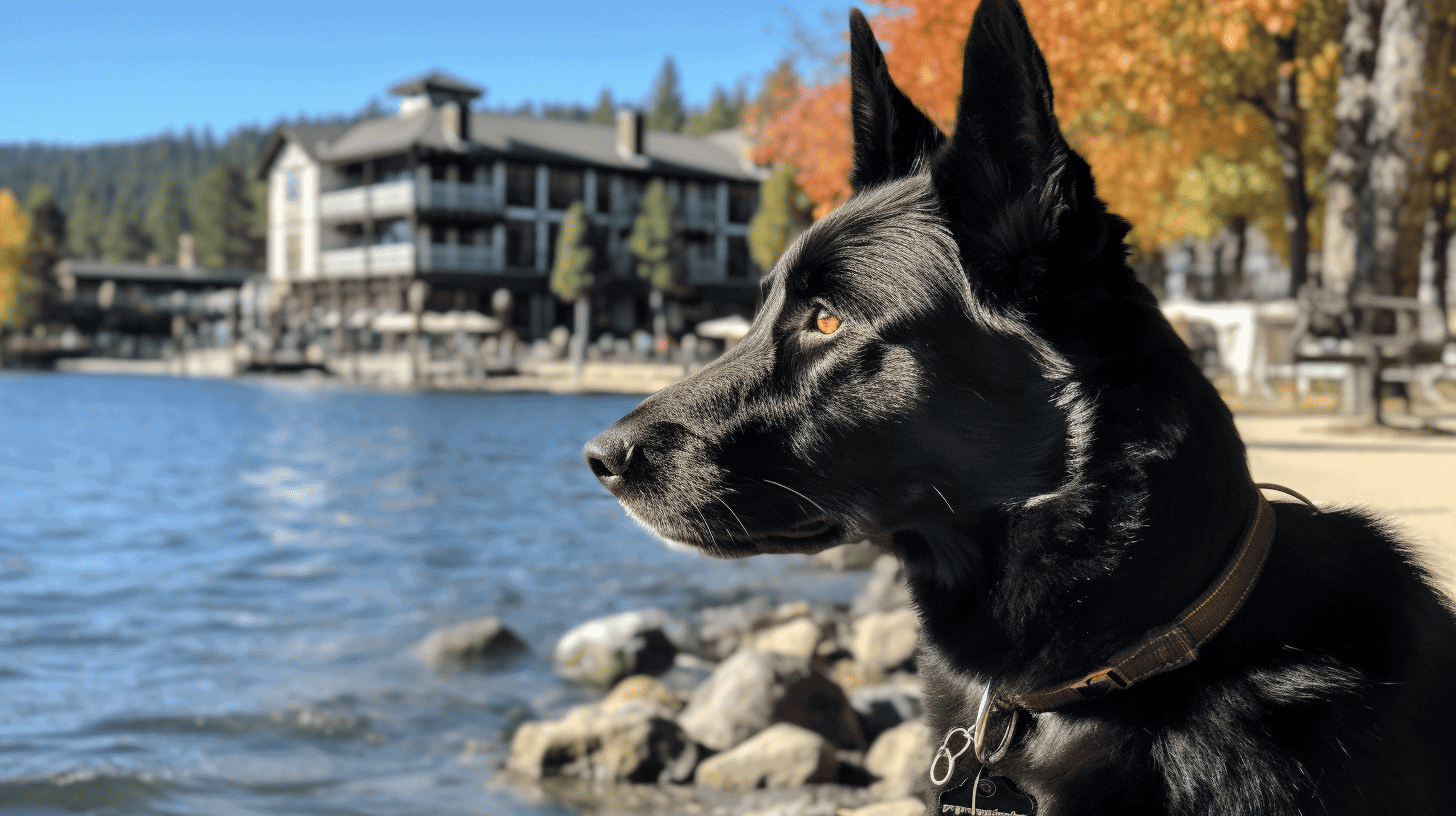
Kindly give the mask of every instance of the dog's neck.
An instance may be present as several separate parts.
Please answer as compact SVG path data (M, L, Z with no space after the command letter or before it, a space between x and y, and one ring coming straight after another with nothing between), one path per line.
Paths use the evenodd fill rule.
M1256 506L1240 441L1226 407L1196 369L1175 362L1158 376L1178 378L1191 400L1158 406L1140 392L1106 395L1092 410L1092 426L1084 458L1060 490L1021 505L996 507L896 536L893 546L906 562L910 589L920 610L926 644L958 674L1022 692L1076 678L1101 665L1101 661L1171 619L1209 586L1236 549ZM1164 385L1161 393L1181 393Z

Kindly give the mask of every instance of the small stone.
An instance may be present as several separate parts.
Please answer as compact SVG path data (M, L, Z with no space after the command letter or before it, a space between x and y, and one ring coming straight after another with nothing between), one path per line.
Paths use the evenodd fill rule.
M852 603L851 614L857 617L877 611L888 611L906 606L911 602L902 566L896 557L888 553L877 557L871 569L871 574L864 588Z
M816 554L812 557L815 564L824 568L839 571L855 571L868 569L883 552L878 546L867 540L858 542L849 543L833 547Z
M495 616L459 624L434 632L419 645L418 652L424 661L437 668L477 663L506 658L528 651L528 647Z
M863 807L839 810L836 816L921 816L925 813L926 805L921 799L913 797L904 797Z
M660 681L646 675L631 675L620 681L602 700L599 705L602 711L607 712L631 706L645 704L655 707L661 716L670 718L681 710L683 703Z
M884 798L904 797L920 793L926 789L929 765L934 755L929 727L922 720L911 720L888 730L877 738L865 756L865 769L881 779L871 789Z
M787 788L831 779L838 763L833 750L823 737L809 730L786 723L779 723L768 728L734 748L704 760L697 769L696 782L704 786L735 791L747 791L759 788Z
M646 609L599 618L581 624L569 631L558 640L553 655L554 670L563 678L605 687L612 685L622 678L634 674L660 675L672 667L678 648L665 632L680 628L664 610Z
M560 776L602 781L643 783L664 781L681 782L690 778L698 757L698 750L675 723L660 716L657 705L643 702L605 710L599 705L576 706L561 720L523 723L512 739L510 758L507 765L512 771L532 779Z
M793 656L809 656L814 655L822 634L820 627L810 617L798 617L784 623L753 633L748 636L746 645L766 651Z
M808 658L777 654L754 649L742 649L721 664L694 692L677 721L691 738L712 750L723 751L733 747L775 722L787 722L815 731L840 747L852 750L862 749L865 745L857 717L841 689L826 677L811 670Z
M902 722L920 717L922 713L921 691L918 679L908 679L849 689L847 695L851 704L860 717L861 725L867 740L873 742L880 734Z
M918 639L918 622L913 611L904 607L886 612L871 612L855 621L851 648L857 668L864 680L871 683L882 681L890 672L907 664L913 659Z

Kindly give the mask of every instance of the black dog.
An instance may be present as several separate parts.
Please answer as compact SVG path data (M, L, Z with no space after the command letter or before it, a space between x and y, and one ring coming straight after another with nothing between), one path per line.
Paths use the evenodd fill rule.
M765 279L762 308L743 342L701 373L652 397L586 447L591 468L637 519L662 537L721 557L814 550L870 536L903 559L921 622L929 720L942 749L931 772L935 812L991 811L1040 814L1431 814L1456 812L1456 619L1402 544L1368 516L1279 503L1273 512L1254 488L1232 417L1125 262L1126 224L1097 200L1089 167L1065 142L1055 120L1045 63L1014 0L982 0L966 46L962 95L954 135L946 137L895 87L864 17L851 15L855 195L803 235Z

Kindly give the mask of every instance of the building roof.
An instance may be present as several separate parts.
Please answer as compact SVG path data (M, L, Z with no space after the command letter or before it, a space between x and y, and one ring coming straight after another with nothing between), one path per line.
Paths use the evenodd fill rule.
M227 286L239 286L248 278L261 273L241 270L213 269L201 267L184 268L173 265L158 265L130 262L113 262L78 259L68 259L57 264L56 273L58 277L69 277L75 280L115 280L121 282L192 284Z
M672 175L752 182L761 181L767 173L750 160L748 143L737 130L699 136L647 130L643 138L643 156L624 156L619 150L616 126L490 113L472 113L469 141L462 141L448 124L441 108L430 107L402 115L366 120L347 127L280 127L269 142L254 173L263 179L287 140L295 140L315 160L335 164L399 154L412 149L445 152L489 154L506 158L585 165L653 175Z
M333 142L354 126L347 124L324 124L320 125L284 125L276 128L266 144L254 169L254 176L260 179L266 178L267 171L279 153L289 141L296 143L312 159L318 162L321 153Z
M424 75L400 83L388 89L391 94L402 96L416 95L436 92L473 99L482 96L485 90L442 71L434 70Z

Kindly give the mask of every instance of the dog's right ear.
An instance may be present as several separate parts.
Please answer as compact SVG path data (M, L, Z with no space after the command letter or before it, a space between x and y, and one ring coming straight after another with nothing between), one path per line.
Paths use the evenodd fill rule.
M850 9L851 68L851 106L854 142L853 167L850 177L851 188L856 193L870 186L905 176L942 144L945 136L898 88L890 77L884 57L867 20L858 9Z

